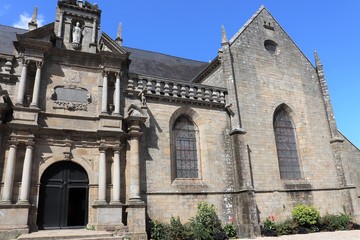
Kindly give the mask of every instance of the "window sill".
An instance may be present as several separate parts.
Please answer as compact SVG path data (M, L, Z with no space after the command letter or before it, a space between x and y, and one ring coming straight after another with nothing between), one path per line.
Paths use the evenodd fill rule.
M292 180L282 179L283 184L285 189L290 190L301 190L312 189L312 186L309 181L308 181L304 179L294 179Z

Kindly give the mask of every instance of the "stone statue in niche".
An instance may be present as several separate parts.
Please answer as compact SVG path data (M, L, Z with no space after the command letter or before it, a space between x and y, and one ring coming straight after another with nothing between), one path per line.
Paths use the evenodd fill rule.
M81 41L83 33L83 29L78 21L76 24L73 28L72 37L72 45L74 49L80 49L81 47Z

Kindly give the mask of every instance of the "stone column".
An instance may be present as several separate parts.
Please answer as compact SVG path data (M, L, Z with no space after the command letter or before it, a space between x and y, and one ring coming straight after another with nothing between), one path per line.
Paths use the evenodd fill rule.
M121 73L116 73L115 91L114 103L115 107L114 111L114 115L120 115L120 80L122 73L120 72Z
M32 101L30 105L32 107L38 107L38 102L40 90L41 76L41 70L43 66L43 62L36 62L36 67L37 67L35 79L33 91Z
M108 72L106 71L104 72L103 81L102 98L102 104L101 113L108 113L107 109L108 105Z
M92 43L94 43L95 45L96 41L96 31L97 23L96 25L97 21L97 18L94 18L93 21L93 26L92 39Z
M27 144L26 149L24 162L23 165L22 179L20 195L19 200L19 204L28 204L29 202L30 185L31 181L32 159L33 161L33 147L34 143L32 141L28 143Z
M101 204L105 204L106 202L106 148L102 147L98 150L100 150L99 169L99 173L98 192L98 203Z
M63 21L63 17L64 13L62 10L60 13L59 26L57 36L60 37L62 36L62 31Z
M28 60L24 60L23 63L22 71L19 86L18 91L16 104L22 106L24 98L27 74L27 69L29 62Z
M2 204L11 204L12 195L14 178L15 168L16 162L17 142L10 142L10 146L9 153L6 166L5 173L4 183L2 199Z
M112 181L113 187L113 191L111 203L114 204L120 203L120 195L121 175L120 156L120 148L115 148L117 149L114 149L113 169L113 175Z
M130 146L130 187L129 200L132 201L141 201L140 192L140 169L139 148L139 137L141 136L135 135L130 137L131 138L129 142Z

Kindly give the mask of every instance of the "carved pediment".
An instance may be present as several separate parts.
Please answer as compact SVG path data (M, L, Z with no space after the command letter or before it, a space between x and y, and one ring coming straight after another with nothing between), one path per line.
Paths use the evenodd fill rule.
M133 104L131 104L128 109L128 117L134 117L147 118L147 114L139 107Z
M103 32L99 42L100 50L100 51L107 52L117 53L124 54L128 54L126 50L112 39L105 33Z
M19 42L20 41L23 39L35 39L49 42L55 40L54 27L54 23L49 23L51 24L48 24L39 28L27 32L23 34L17 34L17 38Z

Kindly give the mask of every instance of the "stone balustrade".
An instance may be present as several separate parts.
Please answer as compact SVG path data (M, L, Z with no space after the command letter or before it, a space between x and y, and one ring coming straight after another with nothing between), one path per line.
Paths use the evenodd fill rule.
M130 77L127 83L126 90L128 92L140 92L144 91L146 98L160 98L167 99L171 101L186 101L208 105L214 105L225 106L225 95L227 94L227 90L223 88L216 87L180 81L174 82L166 80L151 79L139 78L132 78Z

